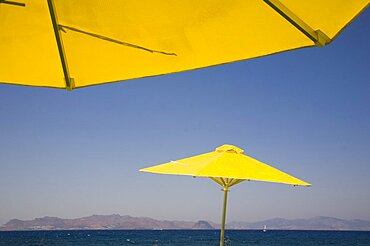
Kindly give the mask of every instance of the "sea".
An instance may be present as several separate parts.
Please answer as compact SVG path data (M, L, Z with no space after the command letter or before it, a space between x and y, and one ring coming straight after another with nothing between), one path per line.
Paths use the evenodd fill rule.
M219 245L219 230L71 230L73 231L64 230L62 231L0 231L0 246L121 246L125 245L160 246L215 246ZM257 245L270 246L287 246L291 245L314 246L331 246L335 245L342 246L370 246L370 232L350 231L300 231L268 230L264 232L261 230L227 230L225 233L225 246Z

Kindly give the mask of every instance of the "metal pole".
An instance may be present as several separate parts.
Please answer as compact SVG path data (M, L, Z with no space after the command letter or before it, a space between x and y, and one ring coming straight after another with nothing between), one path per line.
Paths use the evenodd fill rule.
M226 213L227 201L228 191L228 187L226 186L225 185L223 190L224 192L223 210L222 221L221 228L220 245L220 246L224 246L224 233L225 229Z

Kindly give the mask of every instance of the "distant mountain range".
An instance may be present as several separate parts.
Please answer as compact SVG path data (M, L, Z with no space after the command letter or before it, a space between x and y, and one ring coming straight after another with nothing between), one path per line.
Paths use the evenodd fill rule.
M219 229L221 225L207 221L197 221L199 222L157 220L145 217L132 217L127 215L123 216L116 214L111 215L94 215L87 217L72 219L63 219L55 217L44 217L26 221L14 219L1 226L0 230L6 231L15 230L63 230L98 229L102 230L113 229L123 229L127 230L131 229L146 230L189 229L199 230L204 229ZM227 224L225 228L230 229L244 230L247 229L262 229L266 224L267 230L349 230L370 231L370 221L360 220L347 220L329 217L315 217L308 219L300 219L290 220L281 218L277 218L258 222L232 222Z
M162 221L144 217L132 217L127 215L123 216L116 214L111 215L92 215L92 216L74 219L63 219L56 217L48 217L38 218L31 220L24 221L16 219L11 220L0 228L0 230L53 230L86 229L140 229L144 230L146 229L150 230L173 229L204 229L214 228L208 222L202 221L197 222L177 221Z
M320 217L316 217L307 219L299 219L289 220L281 218L277 218L258 222L251 223L245 222L232 222L227 224L227 228L234 229L261 229L265 224L267 227L267 229L278 230L351 230L366 231L370 231L370 221L360 220L357 219L353 220L347 220L330 217L318 216Z

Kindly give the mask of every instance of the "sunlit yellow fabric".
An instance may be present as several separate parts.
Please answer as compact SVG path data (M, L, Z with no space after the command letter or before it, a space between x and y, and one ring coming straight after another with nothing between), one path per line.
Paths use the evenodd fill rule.
M307 37L262 0L177 0L54 0L58 22L70 75L74 80L76 88L97 84L131 79L188 70L257 57L302 47L313 46L314 42ZM65 82L50 16L46 0L16 0L27 5L23 7L0 3L0 82L26 85L65 88ZM308 1L280 0L284 5L315 30L319 29L332 39L356 16L369 5L369 0L312 0Z
M277 169L245 155L241 149L231 145L225 145L216 149L216 151L203 154L151 167L142 169L139 171L161 174L185 175L194 176L220 178L230 178L244 180L256 180L260 181L273 182L295 185L310 186L310 184L304 181L300 180Z

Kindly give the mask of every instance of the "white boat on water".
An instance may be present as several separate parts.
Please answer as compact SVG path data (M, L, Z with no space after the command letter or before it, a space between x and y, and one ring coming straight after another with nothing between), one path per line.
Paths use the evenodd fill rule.
M267 231L267 227L268 226L264 225L263 230L263 232L266 232Z

